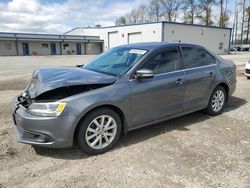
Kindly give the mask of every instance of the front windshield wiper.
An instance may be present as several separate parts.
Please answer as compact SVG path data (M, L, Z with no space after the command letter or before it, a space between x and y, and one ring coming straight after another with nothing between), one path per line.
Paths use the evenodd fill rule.
M81 68L84 66L83 64L81 65L76 65L76 67Z
M114 74L106 72L100 70L92 69L86 67L82 66L83 67L84 67L84 69L88 70L99 73L107 75L116 76L118 75L116 74Z

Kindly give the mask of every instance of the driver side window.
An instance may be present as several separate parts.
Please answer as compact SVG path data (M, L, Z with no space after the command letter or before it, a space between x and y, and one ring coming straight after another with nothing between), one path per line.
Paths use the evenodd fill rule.
M165 73L172 72L180 69L180 57L177 48L173 48L175 49L170 49L166 51L161 52L155 55L140 68L145 69L149 69L153 71L155 75Z

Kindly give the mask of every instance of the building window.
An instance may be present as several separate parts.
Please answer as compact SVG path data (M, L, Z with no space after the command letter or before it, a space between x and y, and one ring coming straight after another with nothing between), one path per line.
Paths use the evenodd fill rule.
M63 44L63 48L64 50L68 50L69 44Z
M223 42L219 43L219 50L222 50L223 48Z
M48 48L49 47L48 43L42 43L42 48Z
M11 50L12 48L11 42L4 42L4 49Z

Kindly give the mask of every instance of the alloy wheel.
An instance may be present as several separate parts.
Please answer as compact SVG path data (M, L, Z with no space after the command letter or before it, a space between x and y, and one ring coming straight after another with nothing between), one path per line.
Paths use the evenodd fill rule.
M215 92L212 99L212 108L214 112L219 112L222 108L224 104L225 100L225 95L223 91L221 90L219 90Z
M116 135L117 129L117 124L115 120L111 116L107 115L102 115L97 117L87 126L85 138L87 143L92 149L102 149L108 146L114 139Z

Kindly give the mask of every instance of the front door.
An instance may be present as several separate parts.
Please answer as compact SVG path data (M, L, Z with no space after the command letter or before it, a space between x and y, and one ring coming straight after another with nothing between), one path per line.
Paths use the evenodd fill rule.
M29 44L27 43L22 43L23 54L24 56L28 56L29 54Z
M56 44L55 43L51 43L50 45L51 49L51 55L56 55Z
M76 46L77 55L81 55L81 43L77 43Z
M208 53L208 52L203 49L191 47L182 47L183 60L184 64L185 78L184 77L185 83L184 108L185 111L190 110L204 106L206 101L209 96L209 90L210 92L212 86L212 82L214 79L216 70L216 66L214 57Z
M184 88L183 83L184 71L180 70L180 59L179 50L176 48L171 48L158 53L154 55L143 65L138 69L148 69L153 70L154 74L155 74L154 78L140 80L134 79L130 81L131 89L131 122L132 126L138 126L145 123L183 112L183 102Z

